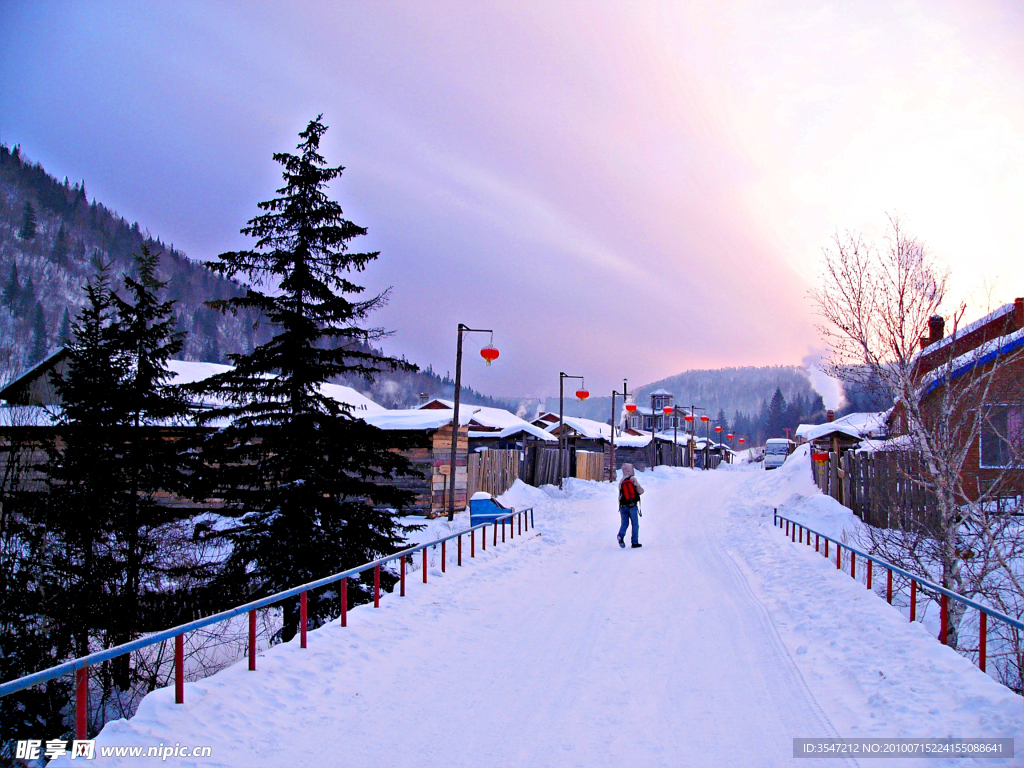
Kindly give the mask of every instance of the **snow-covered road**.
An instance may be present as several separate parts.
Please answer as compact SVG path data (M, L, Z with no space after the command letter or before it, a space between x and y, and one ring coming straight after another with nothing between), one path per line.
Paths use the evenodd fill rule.
M367 605L351 612L347 629L334 624L311 633L308 650L279 645L260 658L256 674L240 664L186 688L186 705L175 707L170 689L150 694L133 720L108 724L97 745L188 744L212 746L213 758L178 764L240 766L768 766L793 764L792 738L832 736L1016 736L1022 732L1022 700L988 678L808 549L793 545L771 526L771 507L785 501L792 507L814 491L791 471L728 470L709 472L661 469L639 476L646 488L640 550L620 549L615 542L618 515L611 485L577 482L564 493L517 486L508 496L513 504L535 504L538 536L518 538L443 576L435 559L426 587L413 575L405 598L388 594L377 611ZM137 765L148 761L128 758L99 765Z

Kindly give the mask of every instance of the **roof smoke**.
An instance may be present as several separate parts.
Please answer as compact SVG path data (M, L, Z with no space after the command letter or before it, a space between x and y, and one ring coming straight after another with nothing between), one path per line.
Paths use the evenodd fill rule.
M842 382L826 374L823 369L824 357L820 352L813 352L803 358L803 363L812 386L822 397L825 407L832 410L838 410L845 403L845 399Z

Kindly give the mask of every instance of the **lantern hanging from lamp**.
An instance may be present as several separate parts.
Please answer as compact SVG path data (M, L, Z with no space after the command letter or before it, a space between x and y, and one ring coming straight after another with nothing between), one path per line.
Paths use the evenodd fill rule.
M714 429L716 432L717 433L721 433L722 429L723 428L719 425L714 428Z
M704 422L708 422L709 420L709 416L705 415L703 415L699 418Z
M692 422L694 418L692 414L686 414L683 419L687 422Z
M637 409L637 405L634 403L627 403L625 406L626 411L630 413L635 413Z
M744 438L740 437L742 438L739 438L739 443L742 444L746 442Z
M581 388L582 389L577 390L575 394L578 401L581 402L585 401L589 396L589 391Z
M493 346L493 333L491 339L488 344L488 345L481 349L480 353L488 366L499 357L499 351Z
M662 409L665 414L669 414L673 413L674 410L673 406L666 406Z

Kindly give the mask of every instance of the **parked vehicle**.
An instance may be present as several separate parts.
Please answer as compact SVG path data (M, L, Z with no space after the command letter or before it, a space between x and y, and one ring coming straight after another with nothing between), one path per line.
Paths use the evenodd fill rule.
M773 438L766 441L764 452L764 458L763 465L765 470L779 468L785 461L788 456L795 450L796 446L795 442L791 440L783 438Z

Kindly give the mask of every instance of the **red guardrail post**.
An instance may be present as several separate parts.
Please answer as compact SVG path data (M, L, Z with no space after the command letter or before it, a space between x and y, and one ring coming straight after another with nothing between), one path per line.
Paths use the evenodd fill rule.
M248 643L249 671L256 671L256 610L252 609L249 613L249 634Z
M425 585L428 580L428 554L427 549L425 546L422 551L422 581Z
M827 559L829 556L829 539L827 538L825 540L824 555Z
M506 519L502 517L501 523L502 543L505 543L506 539L506 530L505 532L506 524Z
M784 531L786 536L790 535L789 534L789 522L788 520L784 520Z
M796 541L796 533L797 525L798 524L794 523L792 524L790 534L791 532L791 541L794 542Z
M341 579L340 592L340 603L341 607L340 614L340 624L343 628L347 626L347 577Z
M518 518L518 522L519 534L522 535L523 527L523 513L519 512L517 516Z
M941 593L940 600L940 632L939 639L942 644L946 645L948 638L948 623L949 619L948 608L948 597L945 593Z
M851 578L856 579L856 551L851 550L850 554L851 568Z
M406 564L406 557L403 555L400 560L400 596L405 597L405 586Z
M886 597L887 601L890 605L892 604L893 590L893 573L891 568L887 568L887 584Z
M984 611L980 612L979 627L979 667L982 672L986 671L987 630L987 615Z
M867 577L866 586L868 590L872 590L873 570L873 561L869 559L867 563Z
M497 532L498 528L497 521L492 522L493 534L493 545L491 545L496 547L497 541Z
M459 537L459 564L461 567L462 563L462 535L460 532Z
M379 609L380 587L380 566L379 564L374 567L374 607Z
M916 619L916 610L917 596L916 581L911 578L910 591L910 615L909 619L913 623Z
M842 551L841 546L837 541L836 546L836 565L837 569L841 569L842 565Z
M819 547L820 541L820 535L816 533L815 536L815 551L818 552L820 551Z
M487 538L486 529L486 523L481 528L481 547L482 551L486 551L486 542Z
M175 679L175 704L183 704L184 700L183 686L184 684L183 659L183 635L179 634L174 637L174 657Z
M87 667L82 667L76 670L76 700L75 737L78 741L87 739L88 721L87 717L88 713L88 674Z
M446 573L446 541L441 541L441 569L442 573Z
M300 648L306 649L307 645L307 593L303 591L300 595Z
M475 559L475 528L471 532L471 553L470 557Z

